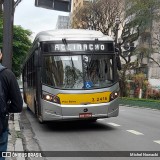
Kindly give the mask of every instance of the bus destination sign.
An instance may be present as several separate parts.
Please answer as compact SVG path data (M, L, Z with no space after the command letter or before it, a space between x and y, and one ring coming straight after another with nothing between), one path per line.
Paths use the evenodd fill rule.
M103 44L94 44L96 45L92 44L66 44L68 45L60 44L55 44L54 46L54 50L57 51L94 51L92 50L100 51L104 51L105 49L105 45Z
M101 43L97 44L89 43L82 43L84 44L77 43L63 44L59 44L47 43L45 44L44 45L44 51L47 52L65 52L67 51L74 52L78 51L76 52L85 51L98 51L102 52L107 51L107 52L109 51L113 52L114 51L113 47L113 43Z

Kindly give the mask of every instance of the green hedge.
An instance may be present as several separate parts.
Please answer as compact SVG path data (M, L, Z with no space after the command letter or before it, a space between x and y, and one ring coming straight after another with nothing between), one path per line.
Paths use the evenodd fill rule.
M123 97L121 98L120 99L120 104L125 105L132 106L143 107L155 109L159 109L160 111L160 100L157 100L145 99L131 98Z

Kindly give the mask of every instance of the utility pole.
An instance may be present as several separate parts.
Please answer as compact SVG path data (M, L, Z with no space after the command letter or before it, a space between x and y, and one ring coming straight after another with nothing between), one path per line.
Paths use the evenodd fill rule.
M117 16L115 20L115 47L117 48L118 34L119 26L120 22L120 18Z
M0 14L2 14L2 6L3 2L4 1L0 0Z
M14 0L4 0L3 5L3 46L2 51L3 55L2 64L8 68L11 69L12 67L12 59L13 51L12 47L13 31L13 26L14 10Z

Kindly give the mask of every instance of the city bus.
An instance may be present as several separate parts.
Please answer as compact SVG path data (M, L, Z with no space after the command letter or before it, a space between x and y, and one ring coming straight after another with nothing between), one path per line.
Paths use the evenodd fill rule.
M95 31L79 29L64 29L39 32L34 41L28 57L25 62L22 69L23 87L23 91L24 101L29 109L33 112L41 123L46 121L77 120L88 120L95 121L98 119L103 118L116 117L119 113L119 104L118 100L119 94L118 71L120 68L120 60L118 54L115 50L114 42L112 38L103 34L99 31Z

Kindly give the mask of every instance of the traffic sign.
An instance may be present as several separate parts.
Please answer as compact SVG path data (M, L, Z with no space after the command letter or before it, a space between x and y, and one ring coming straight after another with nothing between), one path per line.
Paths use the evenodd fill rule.
M40 7L48 9L62 11L66 12L70 12L71 10L71 0L35 0L35 5L36 7Z

